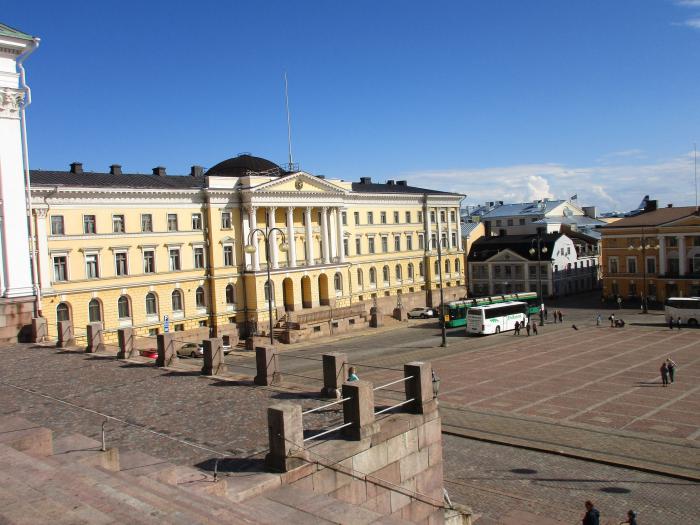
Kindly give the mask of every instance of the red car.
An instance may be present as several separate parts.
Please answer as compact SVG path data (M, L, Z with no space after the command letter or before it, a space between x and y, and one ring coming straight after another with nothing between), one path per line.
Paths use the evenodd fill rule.
M139 349L139 354L143 357L151 359L156 359L158 355L158 354L156 349L141 349L140 351Z

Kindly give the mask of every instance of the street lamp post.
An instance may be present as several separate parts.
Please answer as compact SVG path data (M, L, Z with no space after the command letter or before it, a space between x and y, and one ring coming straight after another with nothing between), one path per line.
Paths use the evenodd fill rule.
M642 236L640 245L636 247L631 244L627 247L629 251L635 250L641 252L641 262L643 273L643 285L641 301L642 301L642 313L647 314L648 312L647 284L646 265L646 249L657 249L658 247L647 244L643 227L642 229Z
M270 344L274 346L272 309L273 295L273 288L271 282L270 244L270 236L274 231L279 232L282 236L282 243L279 248L281 252L287 252L289 246L286 242L284 233L280 228L275 227L267 229L256 228L249 232L248 243L244 249L246 253L252 254L257 251L257 247L254 243L255 234L259 233L262 234L265 245L265 249L267 273L267 280L266 284L268 291L269 334L270 338Z
M440 347L447 347L446 330L444 311L444 293L442 257L442 253L441 249L442 239L438 238L437 240L438 258L438 269L440 288L440 308L439 317L441 329L441 333L442 341Z
M537 292L541 302L539 310L540 320L540 325L544 324L544 302L542 293L541 274L541 254L546 254L549 249L545 246L540 248L541 240L541 229L538 228L536 241L537 245L536 250L533 246L535 239L531 239L531 247L529 250L530 255L537 253Z

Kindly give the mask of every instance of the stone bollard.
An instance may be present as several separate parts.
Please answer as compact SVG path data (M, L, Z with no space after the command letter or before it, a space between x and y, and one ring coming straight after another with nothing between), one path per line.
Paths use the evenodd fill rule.
M48 327L46 318L42 317L32 317L32 342L35 343L43 342L48 336Z
M267 412L269 443L270 452L265 456L265 463L267 468L280 472L286 472L303 464L306 457L304 450L303 433L302 410L300 405L289 403L279 403L268 408Z
M434 397L432 385L432 365L428 362L411 362L404 365L404 377L413 377L411 379L404 381L406 400L414 398L414 402L406 405L408 409L414 413L423 414L437 410L437 401Z
M269 386L281 382L281 374L279 368L279 360L276 349L271 346L259 346L255 348L256 356L256 367L257 373L254 379L255 384L263 386Z
M378 431L378 425L375 421L373 383L361 380L359 381L345 382L342 386L342 394L343 398L351 398L343 403L344 423L352 423L352 425L343 429L343 433L351 439L359 440L372 435Z
M88 324L86 327L87 338L85 351L86 353L105 352L105 346L103 340L103 331L101 322L94 322Z
M75 345L75 341L72 322L67 320L65 321L59 321L57 324L58 331L58 335L56 347L59 348L64 348Z
M117 356L118 359L128 359L134 356L135 352L135 340L133 328L128 327L118 329L118 336L119 350Z
M346 353L333 352L322 354L323 376L324 385L320 393L325 397L340 398L340 390L344 381L347 377L347 357Z
M375 328L381 327L384 324L381 310L377 307L372 307L370 310L370 327Z
M408 320L407 311L405 307L401 306L397 306L393 311L393 318L399 321L406 321Z
M156 366L161 367L166 367L171 366L177 363L178 359L173 339L173 334L171 333L157 334L157 349L158 355L156 361Z
M203 365L201 371L203 375L218 375L224 372L226 367L224 362L223 345L222 339L218 338L203 339Z

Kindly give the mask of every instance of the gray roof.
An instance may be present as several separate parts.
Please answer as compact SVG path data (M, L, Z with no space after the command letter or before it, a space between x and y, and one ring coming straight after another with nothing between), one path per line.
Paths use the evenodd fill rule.
M462 222L461 229L462 236L467 236L481 223L471 222Z
M30 180L33 187L50 186L92 188L119 188L142 189L199 189L205 186L205 177L179 176L163 176L144 174L128 174L114 175L109 173L85 172L77 174L69 171L56 171L30 170Z
M360 193L392 193L415 194L433 194L461 196L461 194L405 185L397 184L358 182L352 182L352 191Z
M528 216L545 214L567 201L563 200L544 200L542 201L522 203L506 204L499 206L488 212L483 214L484 219L515 216Z
M546 217L533 222L533 224L560 224L575 225L579 227L586 226L596 227L608 224L603 221L583 215L562 216Z
M30 35L3 23L0 23L0 35L5 36L26 40L33 40L33 36Z

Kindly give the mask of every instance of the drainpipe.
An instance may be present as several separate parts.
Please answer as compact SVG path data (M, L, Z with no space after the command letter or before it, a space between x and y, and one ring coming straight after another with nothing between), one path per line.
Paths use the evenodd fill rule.
M35 294L34 317L42 316L41 290L38 281L37 256L37 244L36 233L32 233L32 217L31 188L29 170L28 150L26 126L26 115L25 110L31 103L31 89L26 83L25 70L23 66L23 61L27 58L39 47L40 39L34 36L32 46L18 57L17 62L17 66L20 76L20 89L24 89L25 97L20 107L20 117L23 163L25 183L27 218L28 232L30 236L30 249L32 257L32 280Z

